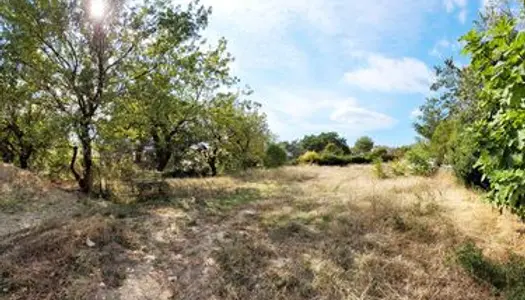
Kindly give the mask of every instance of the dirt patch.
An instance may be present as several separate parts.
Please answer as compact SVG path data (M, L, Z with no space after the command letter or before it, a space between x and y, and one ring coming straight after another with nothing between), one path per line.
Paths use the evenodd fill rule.
M28 171L21 170L13 166L4 164L0 164L0 220L2 220L2 226L0 226L0 238L10 234L14 234L19 231L34 228L53 220L66 220L90 209L83 204L77 194L63 191Z

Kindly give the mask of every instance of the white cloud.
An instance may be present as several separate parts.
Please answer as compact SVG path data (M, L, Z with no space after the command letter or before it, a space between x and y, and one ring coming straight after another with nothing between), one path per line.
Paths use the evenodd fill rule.
M395 119L385 114L373 111L359 106L354 103L349 102L339 107L331 114L330 119L336 122L354 127L361 128L364 132L374 130L390 128L398 122Z
M214 31L216 36L223 35L230 41L229 48L243 70L280 68L304 73L309 69L310 60L305 58L306 54L304 48L296 42L294 35L298 33L307 34L309 43L313 43L315 48L328 47L333 52L339 51L344 40L350 40L359 45L366 45L369 51L374 50L384 43L389 43L390 47L396 45L400 47L406 46L406 41L421 32L425 14L431 11L441 0L414 1L410 0L376 0L372 1L352 0L286 0L202 0L201 4L213 6L210 29ZM178 3L186 4L191 0L172 0Z
M345 70L350 70L346 76L358 75L359 80L351 83L372 90L417 93L427 91L430 70L421 61L411 58L394 59L370 54L387 49L398 53L412 46L418 46L429 15L441 9L442 0L368 0L201 0L201 4L214 6L210 24L205 34L212 42L222 35L228 39L228 49L235 57L235 74L254 88L256 94L251 98L262 103L272 129L283 138L293 138L309 132L336 130L347 135L393 126L393 119L374 110L374 100L365 107L357 100L324 89L311 91L312 87L334 86L334 82ZM365 68L350 67L359 59L369 63ZM171 0L186 5L190 0ZM379 83L371 82L379 77Z
M370 54L367 59L367 67L350 71L344 74L344 80L347 84L354 85L366 90L372 90L384 92L421 93L427 93L432 73L426 64L417 59L404 57L399 59L390 58L376 54Z
M346 97L340 94L325 90L288 88L284 89L275 87L268 89L262 99L268 104L262 107L267 115L271 130L278 133L282 139L294 139L310 133L318 133L324 131L335 131L347 137L358 136L373 131L391 128L397 123L395 119L385 114L361 105L358 100L352 97Z

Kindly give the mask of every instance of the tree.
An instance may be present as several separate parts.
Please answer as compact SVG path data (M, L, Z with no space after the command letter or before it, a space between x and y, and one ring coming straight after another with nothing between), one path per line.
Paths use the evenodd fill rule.
M323 153L337 155L343 155L343 153L342 149L338 147L338 146L333 143L328 143L330 144L327 144L323 151Z
M265 161L265 166L269 168L274 168L282 166L286 163L287 159L287 155L285 150L278 145L276 144L270 144L267 149L264 163Z
M286 141L280 142L279 145L286 151L289 158L292 159L297 159L301 154L305 152L301 145L300 141L295 140L290 142Z
M432 138L434 132L441 122L447 119L458 111L459 107L458 102L459 102L458 97L460 86L461 70L457 67L455 65L452 59L446 59L443 66L435 66L435 81L431 86L430 90L440 94L436 97L427 98L425 104L420 107L421 115L414 124L415 130L422 136L428 140Z
M191 4L185 12L179 7L174 7L167 1L160 0L152 4L134 4L116 0L106 2L106 10L102 16L93 16L83 2L76 1L18 0L5 0L0 7L0 17L3 21L2 31L8 45L14 49L24 68L30 69L32 75L25 80L38 88L39 92L45 94L54 108L64 119L68 121L81 149L82 171L77 171L76 159L78 155L78 147L74 145L71 165L71 171L83 192L90 193L93 187L93 175L95 142L99 133L99 124L114 106L115 100L126 92L126 86L123 82L132 82L152 72L161 65L161 61L152 64L150 68L137 71L133 66L134 59L143 55L151 43L156 45L156 58L196 34L206 24L209 11L201 7L196 9Z
M363 136L356 140L355 144L354 145L354 149L359 153L366 153L370 152L373 148L374 147L374 143L372 139L371 138L367 136Z
M482 88L479 100L479 118L471 128L481 153L478 163L482 172L490 181L491 199L494 204L501 208L507 207L521 216L525 217L525 112L523 108L523 100L525 96L525 84L523 80L523 49L525 49L525 34L521 29L521 21L506 14L502 14L493 19L485 30L473 29L461 39L466 43L465 50L472 58L471 67L479 75ZM519 8L524 12L523 3Z
M444 163L452 164L453 168L462 181L471 185L486 185L480 180L479 171L475 165L476 159L471 158L480 156L480 152L475 147L467 146L463 141L472 141L472 137L467 134L466 129L480 117L478 104L482 85L478 73L470 65L461 69L457 67L451 59L446 59L442 67L436 67L436 78L431 88L438 95L427 99L421 107L422 115L414 125L416 130L430 146L429 150L435 158L437 165Z
M31 159L38 153L46 150L63 130L59 126L57 118L53 110L48 109L44 104L46 100L45 95L40 95L34 85L24 81L24 78L30 71L19 63L17 57L11 53L9 45L4 44L0 51L1 58L0 65L0 149L3 161L9 163L16 162L20 168L25 169L29 168Z
M314 151L320 153L325 149L328 144L332 143L345 154L349 154L350 152L345 138L339 136L339 134L335 132L325 132L318 135L309 135L304 137L300 142L301 148L306 151Z
M196 36L189 46L185 45L171 49L161 58L162 62L155 72L144 76L130 84L130 98L122 104L127 107L127 113L123 119L132 120L141 131L138 143L142 145L151 141L154 149L155 168L159 171L164 171L171 159L175 158L175 163L180 160L186 151L193 145L199 142L198 137L194 132L201 122L212 115L205 115L206 108L212 102L218 99L216 93L220 87L228 87L237 83L237 79L229 76L229 64L233 58L226 52L226 40L221 40L217 48L204 51L194 45L200 37ZM159 62L152 59L145 60L142 64L147 65L152 61ZM140 112L140 118L129 116ZM148 52L157 53L155 47Z

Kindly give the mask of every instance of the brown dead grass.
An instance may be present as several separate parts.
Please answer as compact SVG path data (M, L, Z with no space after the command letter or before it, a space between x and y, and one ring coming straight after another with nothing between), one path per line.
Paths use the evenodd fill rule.
M520 254L525 253L520 231L524 226L512 216L499 214L480 200L481 196L458 185L448 173L440 173L434 178L404 177L375 180L370 166L353 166L345 168L303 166L250 172L231 177L167 180L167 191L158 198L147 198L142 202L126 205L112 205L75 219L66 218L8 235L0 245L0 299L141 299L433 299L501 299L487 285L476 281L454 264L451 258L453 251L466 240L473 240L494 260L504 260L509 251ZM96 247L88 247L85 242L88 237L95 243Z
M98 288L102 285L114 288L120 286L125 277L125 268L130 262L125 252L137 246L132 233L116 221L98 216L95 216L80 220L72 220L62 223L49 224L7 239L0 244L1 253L0 260L0 286L3 293L9 295L9 299L92 299L95 295ZM93 242L95 246L88 246L87 239Z

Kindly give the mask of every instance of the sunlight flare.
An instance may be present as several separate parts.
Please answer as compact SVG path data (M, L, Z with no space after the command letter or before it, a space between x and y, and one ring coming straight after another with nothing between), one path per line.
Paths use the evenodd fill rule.
M91 0L90 7L90 13L92 17L98 19L102 18L105 14L106 6L105 0Z

